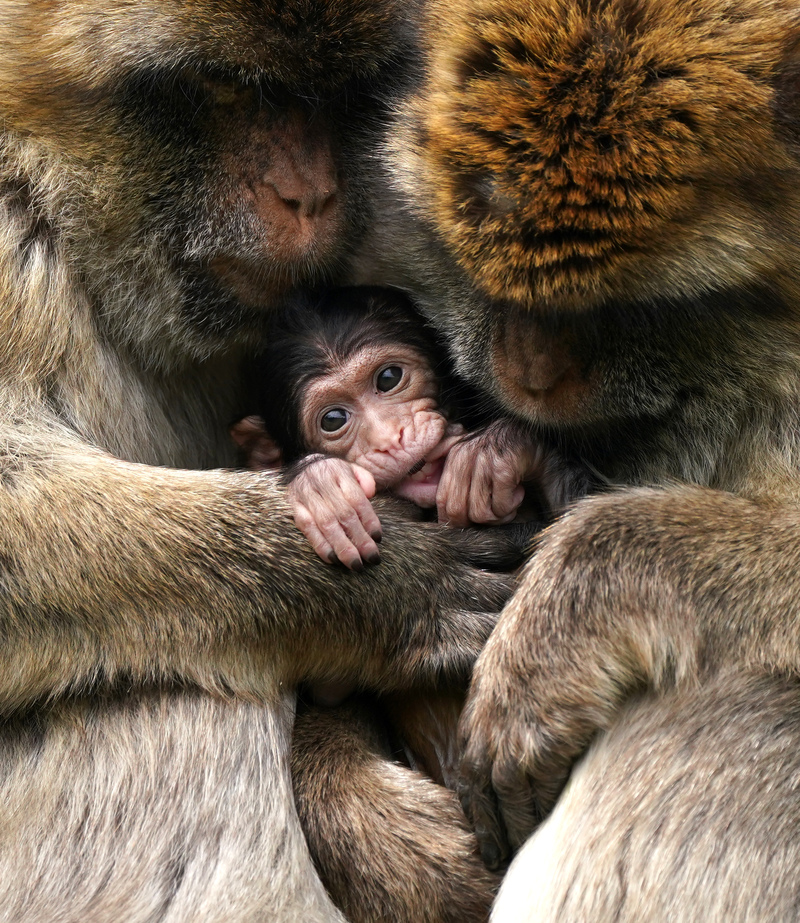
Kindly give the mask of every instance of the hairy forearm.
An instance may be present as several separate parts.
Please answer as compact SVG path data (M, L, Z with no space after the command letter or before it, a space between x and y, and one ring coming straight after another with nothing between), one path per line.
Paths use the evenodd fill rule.
M293 522L278 480L271 475L224 471L193 472L124 463L97 451L51 444L49 455L18 455L0 496L0 621L6 670L0 685L0 709L98 684L186 681L239 694L265 695L279 683L329 676L334 669L343 678L386 686L423 671L466 669L491 628L491 616L451 619L440 611L442 593L466 608L499 609L509 584L465 570L462 591L451 547L423 539L410 524L389 526L383 564L364 574L350 574L318 560ZM472 608L469 580L478 576L482 600Z
M500 649L506 635L517 656L526 656L534 672L559 675L562 689L565 676L574 676L583 710L604 709L642 686L664 688L733 666L797 671L800 658L800 512L792 507L771 507L708 489L683 488L674 490L635 490L587 500L543 535L541 547L522 576L520 589L506 610L490 647Z
M291 557L289 533L280 543L274 534L285 517L278 490L266 479L223 472L187 472L125 464L98 453L62 452L47 459L23 460L0 498L0 543L4 565L0 599L8 686L20 685L19 696L33 696L124 675L137 681L202 671L198 679L213 686L213 650L227 644L252 648L257 641L276 643L276 630L269 617L279 608L291 631ZM279 595L270 559L280 556L285 578Z

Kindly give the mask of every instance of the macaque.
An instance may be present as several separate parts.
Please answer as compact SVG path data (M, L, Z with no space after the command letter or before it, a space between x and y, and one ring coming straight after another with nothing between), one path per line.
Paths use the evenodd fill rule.
M424 27L425 75L403 104L385 148L390 186L378 231L367 239L360 278L407 287L456 357L457 371L562 448L574 450L615 489L580 501L544 533L475 668L464 719L463 802L476 826L485 860L498 869L524 844L504 881L492 923L564 921L783 921L797 916L800 863L797 816L800 751L797 678L800 663L800 8L791 0L432 0Z
M291 307L272 329L271 344L256 364L254 375L260 395L259 416L245 418L230 428L234 438L245 451L248 466L258 469L290 464L285 476L296 522L323 561L338 561L354 570L380 561L381 524L369 501L377 491L388 491L425 509L437 509L440 521L458 526L507 524L516 518L526 492L523 484L537 479L548 499L560 498L578 489L566 480L573 472L520 427L507 420L496 420L468 436L462 424L451 422L458 391L447 394L445 356L404 294L396 290L364 287L340 289Z

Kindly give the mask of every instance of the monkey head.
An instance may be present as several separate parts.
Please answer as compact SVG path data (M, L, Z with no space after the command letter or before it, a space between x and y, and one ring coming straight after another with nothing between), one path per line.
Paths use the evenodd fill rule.
M107 336L141 353L149 366L187 354L202 358L233 342L249 343L260 335L264 311L294 287L316 283L342 272L351 246L369 223L370 169L366 157L382 124L389 87L397 83L410 52L409 6L404 0L265 3L156 0L140 3L63 0L55 2L0 0L0 21L7 43L0 69L5 160L0 181L17 189L21 211L36 213L35 233L66 252L65 262L84 282L88 300L104 304L98 319Z
M366 345L350 357L332 366L328 372L309 382L299 408L302 432L309 450L343 458L368 470L375 479L378 489L393 488L394 492L422 506L434 506L443 459L425 462L429 453L441 443L447 423L437 407L438 384L427 358L411 348L398 344L376 342Z
M582 0L434 0L425 32L427 76L405 105L389 145L392 175L432 240L471 289L468 299L456 285L420 305L453 344L463 373L491 388L519 416L559 428L600 426L613 419L662 419L709 380L698 379L697 348L723 356L710 376L735 388L734 376L757 364L745 346L763 311L778 319L789 303L799 304L796 279L800 199L797 147L800 11L795 3L752 0Z
M444 438L447 422L439 407L438 349L420 318L401 291L367 287L338 288L320 298L305 298L290 305L275 323L268 348L257 361L255 374L260 414L290 462L310 452L335 456L362 466L372 474L379 490L388 488L421 506L433 506L443 459L427 459Z

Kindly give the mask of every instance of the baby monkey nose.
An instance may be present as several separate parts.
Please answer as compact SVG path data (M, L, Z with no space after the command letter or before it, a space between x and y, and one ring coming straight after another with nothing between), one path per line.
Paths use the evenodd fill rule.
M374 415L371 421L369 439L370 446L375 451L390 453L402 447L406 422L394 415Z
M400 428L389 425L381 428L375 435L374 446L376 450L380 451L389 452L402 446L402 428Z

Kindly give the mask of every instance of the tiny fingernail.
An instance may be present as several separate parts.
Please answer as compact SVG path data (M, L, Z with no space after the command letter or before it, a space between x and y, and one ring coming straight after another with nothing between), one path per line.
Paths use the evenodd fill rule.
M350 569L356 572L361 572L364 568L364 562L359 558L355 560L350 564Z
M370 565L375 565L381 562L381 558L380 553L377 551L366 556L366 563Z
M328 561L333 564L338 563L338 558L336 554L332 549L328 554Z
M382 540L382 532L377 530L369 534L375 543L380 543Z

